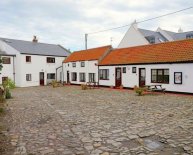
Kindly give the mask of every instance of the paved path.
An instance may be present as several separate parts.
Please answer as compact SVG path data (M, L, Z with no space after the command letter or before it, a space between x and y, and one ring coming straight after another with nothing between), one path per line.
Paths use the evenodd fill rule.
M10 125L10 131L7 133L10 135L12 144L15 148L14 154L22 154L27 155L32 154L67 155L137 155L135 154L143 155L147 154L152 155L158 154L162 155L184 155L193 154L193 97L186 97L170 95L150 95L139 97L132 92L124 91L117 91L106 89L99 89L82 91L79 87L72 86L58 88L44 87L18 88L13 91L14 98L8 101L10 111L10 115L6 117Z

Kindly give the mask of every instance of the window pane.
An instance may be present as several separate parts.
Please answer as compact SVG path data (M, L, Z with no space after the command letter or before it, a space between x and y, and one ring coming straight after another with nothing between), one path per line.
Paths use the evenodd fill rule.
M164 75L169 75L169 70L167 69L164 70Z
M157 70L155 69L152 70L152 75L156 75L157 74Z
M51 57L47 57L47 63L55 63L55 58Z
M76 72L72 72L71 74L72 78L72 81L77 81L77 73Z
M2 59L2 63L5 64L11 64L11 60L10 57L3 57Z
M169 83L169 69L152 69L152 75L151 76L152 82L157 83Z
M163 70L158 69L160 70L158 70L158 75L162 75L163 74Z
M89 82L95 82L95 73L89 73Z
M55 79L55 73L48 73L47 75L47 79Z
M109 70L107 69L103 69L99 70L99 72L100 75L99 76L101 80L107 80L109 77Z

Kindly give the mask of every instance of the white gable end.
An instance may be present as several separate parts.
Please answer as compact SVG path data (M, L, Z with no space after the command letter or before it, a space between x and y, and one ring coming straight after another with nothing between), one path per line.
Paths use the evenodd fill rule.
M118 48L133 47L131 46L146 45L150 43L144 38L144 37L138 30L136 27L137 26L132 25L131 26L128 30L118 46Z
M2 51L9 55L15 55L20 52L18 51L4 42L5 41L0 40L0 51Z

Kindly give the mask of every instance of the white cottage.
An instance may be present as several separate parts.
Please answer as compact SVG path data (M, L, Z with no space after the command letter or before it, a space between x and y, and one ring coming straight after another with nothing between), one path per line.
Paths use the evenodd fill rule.
M83 84L87 82L98 82L98 63L100 60L101 59L109 53L111 49L111 46L105 46L103 47L93 48L91 49L74 52L68 57L64 61L63 66L64 78L64 82L74 84Z
M132 88L135 86L140 86L157 84L161 84L167 91L187 93L193 93L193 70L192 72L193 64L193 39L188 39L186 40L176 41L172 42L168 42L150 45L145 45L127 48L115 49L100 61L99 66L99 72L101 73L99 81L99 85L106 86L111 86L118 87L123 85L123 87Z
M131 25L126 33L118 46L118 48L123 48L135 46L142 45L154 44L159 43L171 41L174 41L188 39L193 38L193 31L183 32L183 30L181 28L176 32L169 31L159 28L155 31L139 28L138 27L136 20L135 22L131 24Z
M2 58L3 62L3 68L0 75L0 84L4 80L8 78L10 78L15 82L16 86L21 87L23 87L45 85L56 79L58 81L63 81L62 76L62 64L65 58L70 54L68 50L59 45L50 44L42 43L38 43L37 39L35 37L32 42L28 41L19 40L3 38L0 38L0 54Z

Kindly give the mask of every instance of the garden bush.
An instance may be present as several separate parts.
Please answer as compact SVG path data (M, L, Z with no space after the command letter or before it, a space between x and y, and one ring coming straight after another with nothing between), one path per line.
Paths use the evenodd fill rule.
M11 93L9 89L7 89L6 92L5 97L6 99L10 99L11 97Z
M135 87L134 89L136 93L140 96L142 96L145 90L144 88L139 87Z

